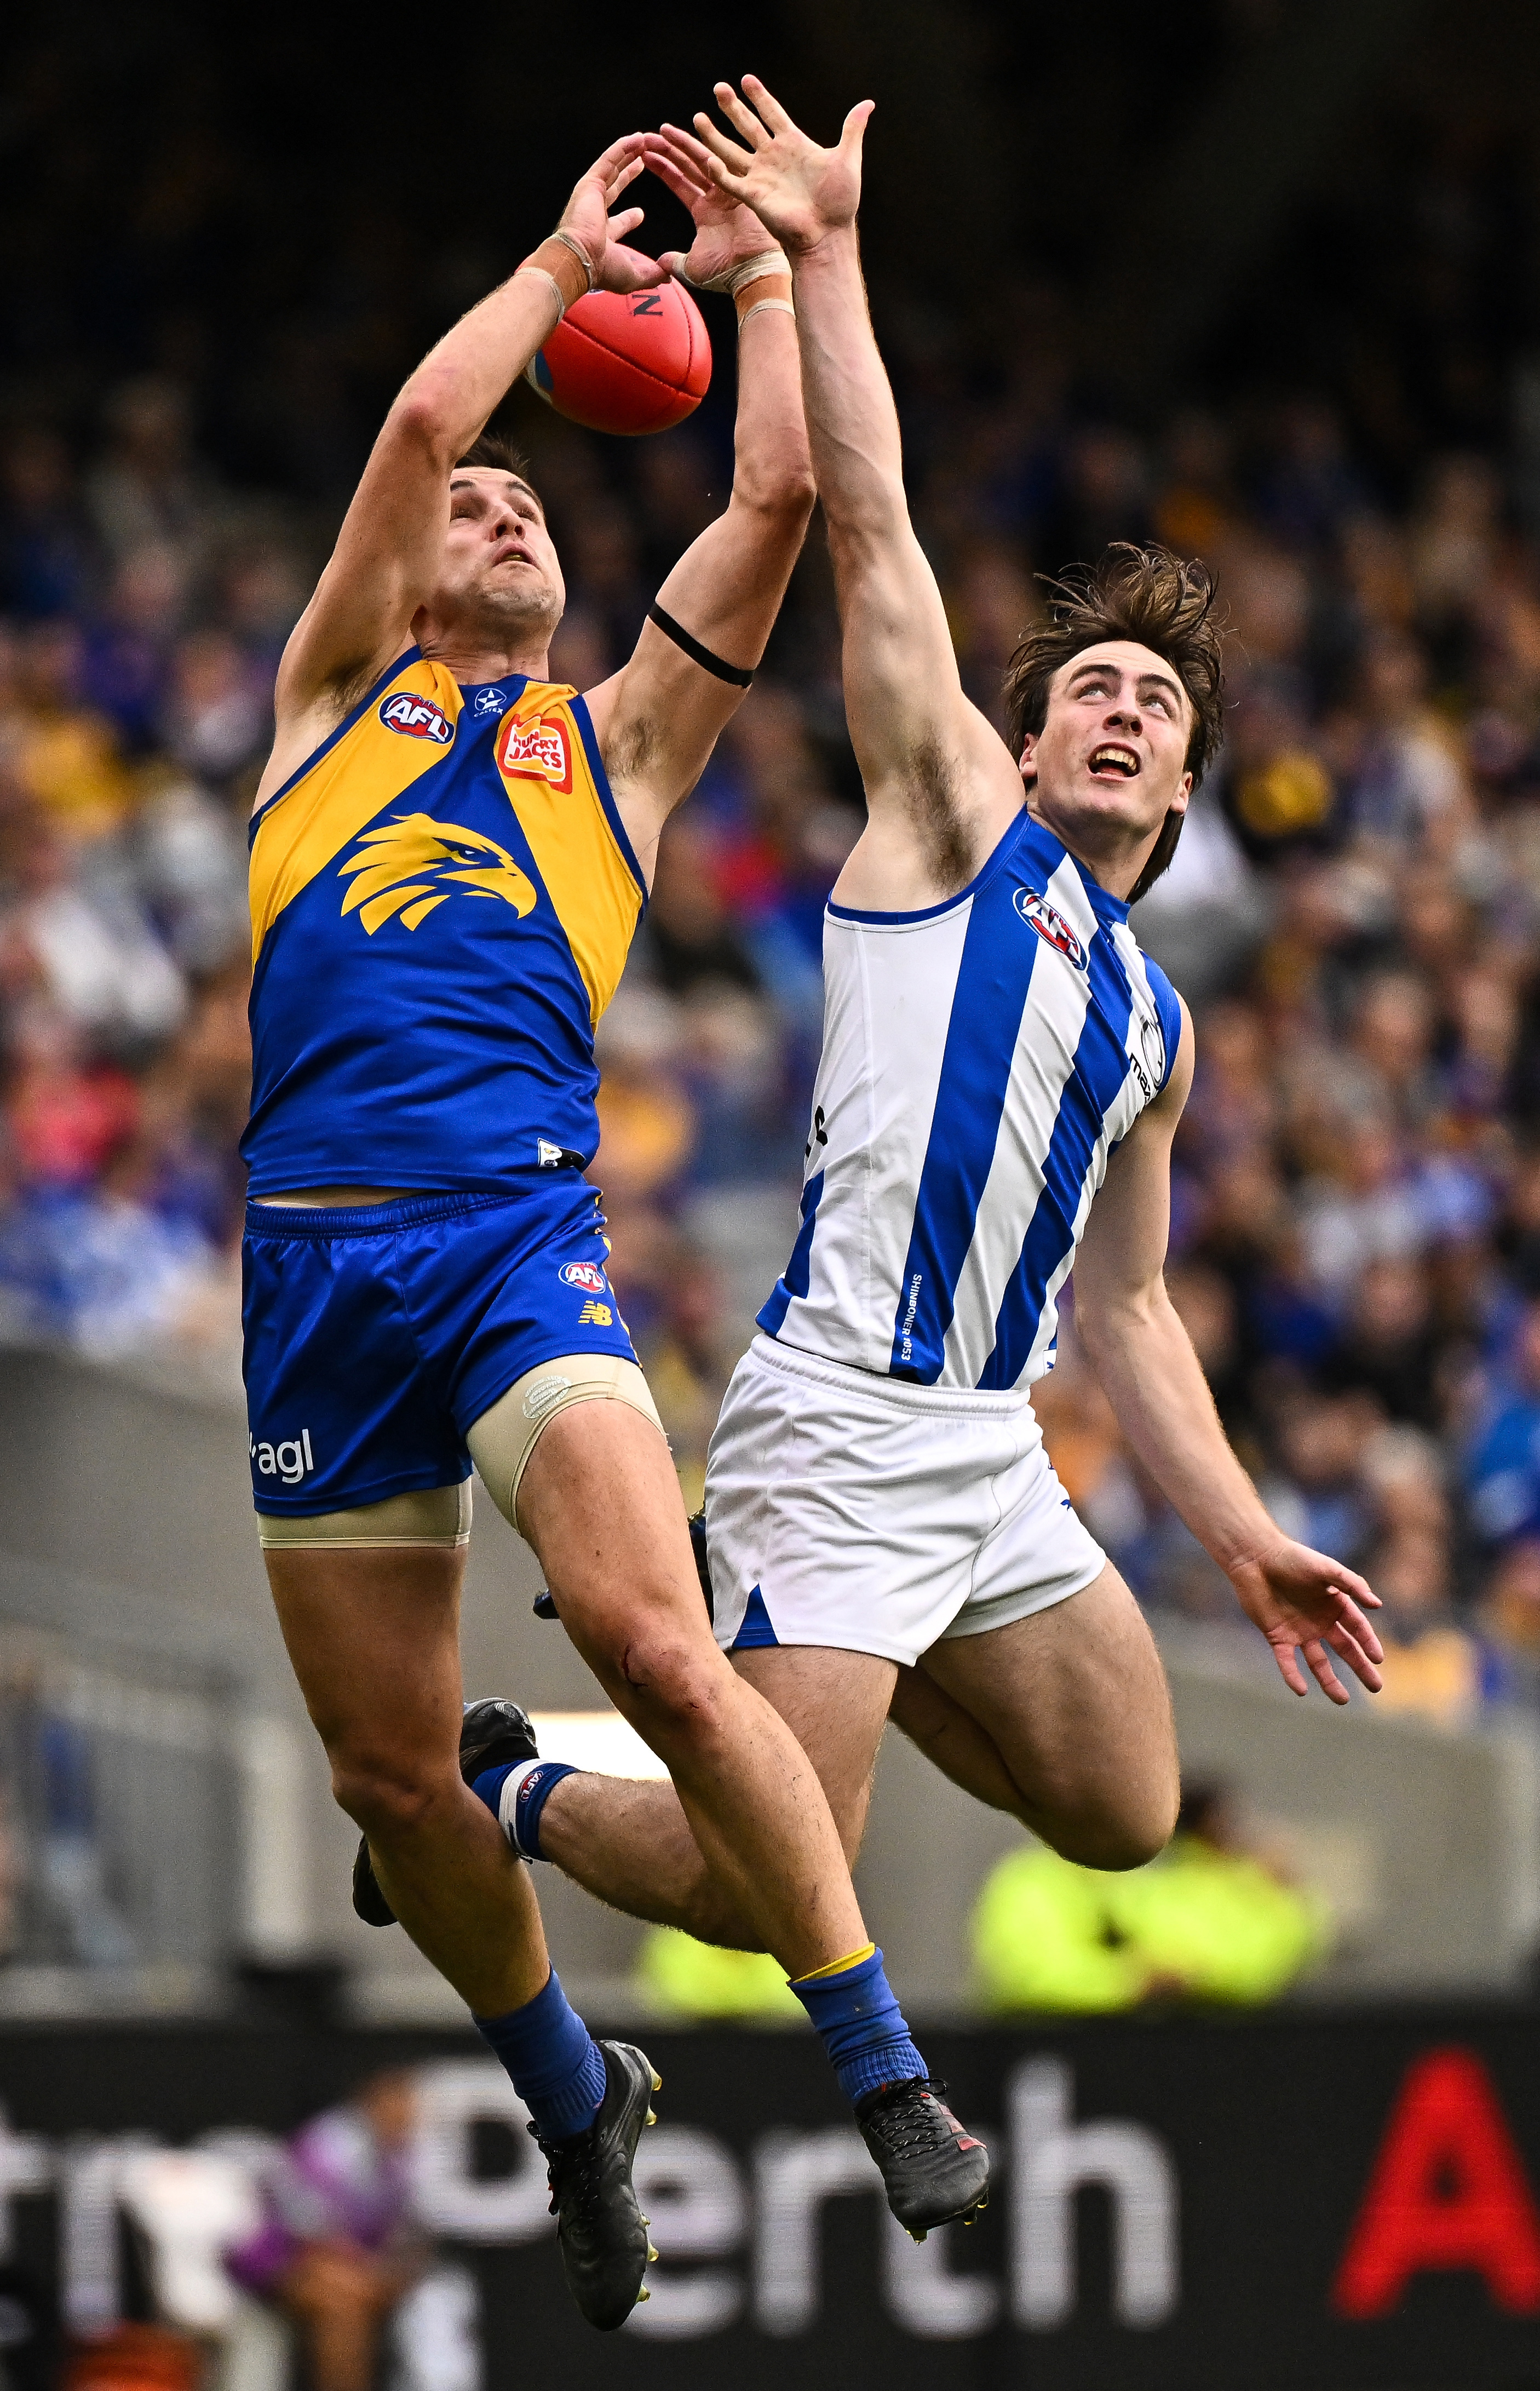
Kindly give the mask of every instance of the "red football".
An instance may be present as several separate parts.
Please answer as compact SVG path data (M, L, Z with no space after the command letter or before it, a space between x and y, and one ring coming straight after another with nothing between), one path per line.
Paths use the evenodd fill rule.
M711 352L705 326L692 296L678 281L670 280L655 289L623 294L598 291L576 301L526 368L525 379L542 398L568 419L598 432L634 436L660 432L679 422L697 407L710 381Z

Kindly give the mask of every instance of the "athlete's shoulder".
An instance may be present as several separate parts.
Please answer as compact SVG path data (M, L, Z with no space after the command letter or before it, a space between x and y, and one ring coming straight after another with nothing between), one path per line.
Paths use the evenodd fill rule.
M1183 1001L1163 968L1141 947L1136 947L1150 993L1160 1025L1165 1051L1165 1069L1159 1086L1165 1087L1175 1066L1187 1017Z
M251 825L250 896L254 959L279 916L376 817L403 799L456 752L462 709L460 691L451 674L413 649L384 673L287 782L260 805Z
M409 742L421 752L414 769L420 769L453 746L462 708L459 689L451 674L413 647L405 652L350 700L330 729L315 723L318 734L273 789L259 792L252 818L254 830L270 823L282 803L329 766L328 781L369 754L390 755L395 739Z
M1065 866L1078 878L1077 871L1063 843L1024 807L1010 822L978 876L981 881L1000 871L1007 880L1026 885L1041 896L1046 893L1050 881L1060 874L1060 885Z

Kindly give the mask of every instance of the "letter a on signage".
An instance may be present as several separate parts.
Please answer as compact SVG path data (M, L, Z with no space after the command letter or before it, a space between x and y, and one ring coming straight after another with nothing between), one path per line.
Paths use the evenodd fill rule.
M1510 2314L1540 2313L1540 2216L1488 2072L1474 2052L1447 2048L1427 2053L1413 2063L1404 2081L1333 2287L1333 2305L1343 2317L1365 2320L1385 2316L1397 2305L1410 2278L1418 2272L1465 2270L1482 2275L1494 2303Z

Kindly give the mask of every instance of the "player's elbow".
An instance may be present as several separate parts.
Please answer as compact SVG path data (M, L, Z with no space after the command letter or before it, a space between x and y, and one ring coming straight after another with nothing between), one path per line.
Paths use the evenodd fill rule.
M447 472L466 439L465 401L457 375L440 370L427 370L415 375L397 396L386 419L385 436L395 444L426 456Z
M900 543L908 545L914 540L901 476L874 472L853 480L848 487L826 484L820 491L832 556L836 566L860 564L874 551L888 553Z
M752 518L762 530L800 545L816 501L817 490L810 465L805 457L768 462L746 472L741 469L735 478L732 498L733 507Z
M1094 1364L1100 1363L1135 1341L1155 1324L1157 1298L1163 1295L1163 1285L1157 1289L1121 1290L1115 1294L1094 1293L1077 1288L1074 1313L1076 1337Z

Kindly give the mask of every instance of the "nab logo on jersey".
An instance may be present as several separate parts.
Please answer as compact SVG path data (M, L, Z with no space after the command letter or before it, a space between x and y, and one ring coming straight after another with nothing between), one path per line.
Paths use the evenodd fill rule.
M379 717L384 725L400 735L427 740L440 746L448 746L455 735L453 724L436 704L408 691L399 691L382 702Z
M496 759L506 775L543 779L560 794L570 794L573 786L571 753L566 725L559 715L549 715L531 719L508 718L496 744Z
M603 1272L596 1263L579 1261L567 1264L559 1272L562 1281L570 1286L581 1288L595 1296L603 1296L607 1291Z
M1016 892L1014 899L1016 910L1039 936L1082 971L1088 968L1085 949L1062 913L1035 892L1023 888Z

